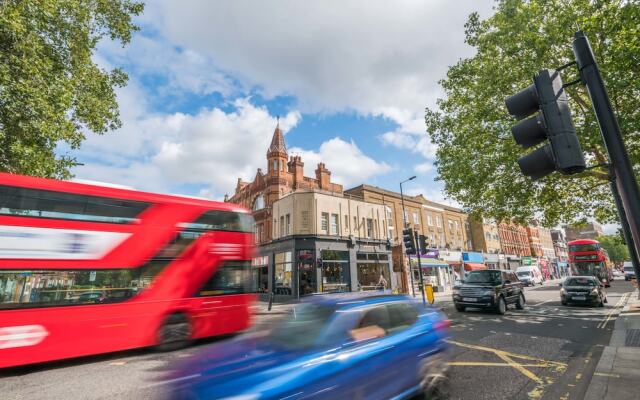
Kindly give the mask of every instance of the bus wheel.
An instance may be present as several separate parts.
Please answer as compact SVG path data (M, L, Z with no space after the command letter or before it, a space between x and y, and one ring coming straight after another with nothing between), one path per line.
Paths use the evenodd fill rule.
M186 315L182 313L175 313L166 318L163 324L158 331L158 345L156 346L157 350L163 352L176 350L185 347L190 342L191 331L189 321Z

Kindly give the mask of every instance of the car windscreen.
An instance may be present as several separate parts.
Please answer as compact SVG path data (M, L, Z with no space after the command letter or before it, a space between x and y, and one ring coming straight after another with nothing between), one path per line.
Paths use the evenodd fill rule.
M519 271L521 272L517 272L515 273L519 276L517 277L528 277L532 274L531 273L530 271Z
M632 266L624 266L624 271L632 272L634 271L634 267Z
M570 278L572 279L567 279L565 283L565 286L596 286L596 284L595 280L586 278Z
M271 332L270 336L273 341L285 347L299 349L311 347L315 345L322 330L334 313L336 308L330 305L305 303L295 307L291 315L281 320Z
M501 281L501 272L494 270L485 270L483 271L473 271L468 274L464 282L467 283L486 283L493 284L497 283Z

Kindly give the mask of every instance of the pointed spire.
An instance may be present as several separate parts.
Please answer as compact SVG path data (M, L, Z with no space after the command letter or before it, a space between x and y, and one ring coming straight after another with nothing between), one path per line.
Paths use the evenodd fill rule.
M287 151L284 139L283 134L279 126L279 116L278 120L268 152L268 154L275 153L284 153L286 158Z

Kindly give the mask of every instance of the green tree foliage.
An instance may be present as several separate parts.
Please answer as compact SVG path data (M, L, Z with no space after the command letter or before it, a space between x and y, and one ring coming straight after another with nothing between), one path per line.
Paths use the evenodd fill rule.
M78 148L88 132L101 134L121 126L114 88L126 85L127 75L119 69L108 71L101 68L91 59L97 44L103 38L119 41L124 45L130 41L132 32L138 29L132 22L132 17L142 12L143 4L130 0L1 0L0 5L0 171L61 178L70 176L69 168L76 164L74 157L56 154L56 147L63 144L72 149Z
M617 263L623 262L629 260L629 255L627 246L619 235L606 235L596 238L607 252L611 261Z
M640 1L633 0L498 0L492 17L482 21L477 13L471 15L466 25L466 42L477 50L474 57L461 60L449 69L446 78L440 81L446 96L438 101L437 109L426 109L427 131L438 148L436 165L439 177L444 183L446 193L472 212L500 219L511 218L524 222L542 216L544 226L552 226L561 221L568 222L593 217L604 222L617 219L605 171L597 168L569 178L556 173L535 182L522 175L516 160L525 153L513 140L509 129L515 122L507 113L503 98L531 85L533 75L542 68L555 68L574 60L571 44L577 25L589 36L601 69L634 166L640 166ZM586 89L578 85L567 89L575 123L588 164L593 165L606 162L606 153ZM578 77L576 68L569 68L563 72L564 81L568 82Z

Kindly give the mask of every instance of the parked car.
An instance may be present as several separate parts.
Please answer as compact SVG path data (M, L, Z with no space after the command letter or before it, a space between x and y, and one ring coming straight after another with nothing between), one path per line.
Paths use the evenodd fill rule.
M573 303L587 304L596 305L602 308L606 302L607 304L606 292L603 284L599 281L597 277L591 276L573 276L565 279L564 283L560 283L560 295L562 305L567 305Z
M276 399L309 397L314 399L359 398L373 399L408 398L422 394L433 397L442 386L447 365L449 322L443 314L431 307L424 307L407 296L373 294L325 295L312 297L294 308L293 314L280 322L268 333L247 334L236 339L213 345L191 359L186 361L167 377L170 399Z
M625 279L625 281L628 281L636 278L635 270L632 263L630 262L624 262L623 267Z
M528 286L532 286L536 284L543 285L543 278L542 274L540 270L537 266L523 266L516 269L516 274L518 278L524 285Z
M469 307L477 308L492 309L501 315L506 313L508 304L513 304L519 309L523 309L525 305L525 298L523 288L523 284L513 271L499 270L482 270L469 272L462 284L454 286L453 291L453 300L455 307L458 311L463 312Z

